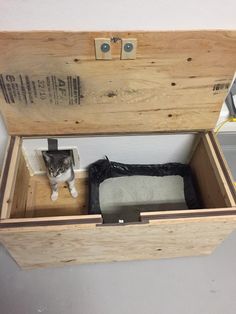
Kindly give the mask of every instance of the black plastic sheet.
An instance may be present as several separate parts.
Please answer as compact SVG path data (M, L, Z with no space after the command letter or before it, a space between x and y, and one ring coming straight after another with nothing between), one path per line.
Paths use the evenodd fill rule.
M178 175L183 177L184 185L184 194L186 203L189 209L197 209L201 208L200 202L198 198L191 169L189 165L178 163L154 164L145 165L143 164L125 164L111 161L107 158L105 159L101 159L90 165L89 170L89 214L102 214L99 198L99 186L104 180L115 177L121 177L138 175L151 176L165 176Z

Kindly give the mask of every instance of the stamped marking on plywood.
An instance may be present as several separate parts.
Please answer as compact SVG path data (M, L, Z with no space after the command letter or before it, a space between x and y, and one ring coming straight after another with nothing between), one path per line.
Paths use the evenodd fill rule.
M80 104L80 81L79 76L63 75L56 75L34 76L26 74L0 74L0 96L7 104L16 105L30 106L36 104L70 105L76 105Z

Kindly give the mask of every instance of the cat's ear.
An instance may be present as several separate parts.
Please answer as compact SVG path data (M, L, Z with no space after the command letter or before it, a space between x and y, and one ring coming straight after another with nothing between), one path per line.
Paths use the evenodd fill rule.
M43 151L42 154L43 158L46 163L50 163L51 158L50 157L47 152Z
M64 165L65 165L67 166L71 164L71 158L69 155L67 158L66 156L63 160Z

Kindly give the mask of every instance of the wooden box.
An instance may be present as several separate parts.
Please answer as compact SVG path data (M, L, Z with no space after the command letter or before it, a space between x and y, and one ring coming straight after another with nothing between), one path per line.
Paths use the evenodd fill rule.
M0 62L1 84L2 92L0 106L10 138L1 179L0 202L1 207L0 240L21 267L29 268L103 262L166 258L210 254L236 227L236 198L231 176L212 130L216 124L222 104L230 86L236 67L236 31L185 31L183 32L122 32L91 33L85 32L0 32L1 57ZM155 146L165 158L165 151L173 155L171 161L175 161L173 142L179 151L187 149L186 161L190 166L196 179L198 189L204 206L195 210L162 211L141 213L139 223L104 225L101 215L88 215L87 200L87 182L86 173L80 173L76 179L80 192L78 200L71 199L63 188L59 200L55 203L51 202L49 196L50 191L46 176L32 175L29 170L21 143L28 138L71 137L77 139L83 137L108 137L116 145L117 136L124 137L132 136L143 135L143 142L155 135L157 139ZM34 78L40 88L40 77L52 76L63 77L80 76L80 103L69 103L60 98L57 103L31 100L16 102L12 101L7 83L11 84L15 77L26 79L28 75ZM111 54L107 60L96 60L95 47L95 39L109 39L111 47ZM121 59L122 42L127 42L128 38L136 41L137 46L136 56L131 59ZM181 139L186 136L194 139L185 145ZM24 94L24 87L20 92ZM165 144L161 146L159 140Z

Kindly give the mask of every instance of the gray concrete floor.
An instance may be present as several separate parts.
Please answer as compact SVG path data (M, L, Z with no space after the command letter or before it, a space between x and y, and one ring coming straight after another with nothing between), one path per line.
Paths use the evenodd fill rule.
M236 314L236 232L233 232L226 240L212 255L203 257L183 258L155 261L129 262L65 267L26 271L21 271L8 254L4 247L0 246L0 314L32 314L36 313L65 314L155 314Z

